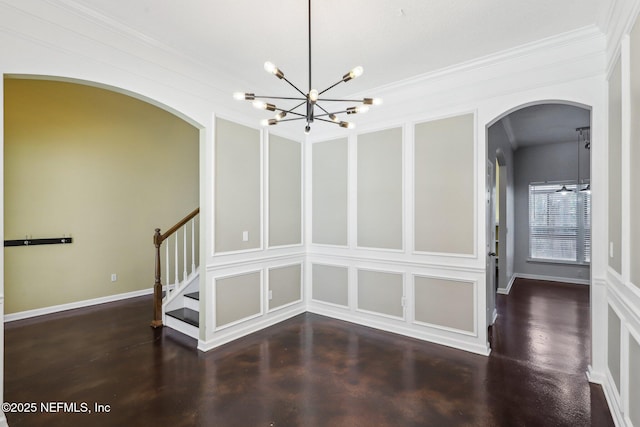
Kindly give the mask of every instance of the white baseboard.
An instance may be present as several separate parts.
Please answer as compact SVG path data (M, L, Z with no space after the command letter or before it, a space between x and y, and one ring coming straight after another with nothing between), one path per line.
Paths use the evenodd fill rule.
M551 276L540 275L519 273L514 273L514 281L518 278L545 281L549 281L566 283L584 285L590 285L590 280L584 279L569 278L565 277Z
M348 322L396 334L458 349L485 356L489 355L491 351L488 343L484 345L476 343L432 333L426 330L409 327L405 325L397 325L382 321L378 321L367 318L363 318L355 314L336 308L320 304L314 305L312 304L306 307L308 312L326 316L331 318Z
M632 427L627 423L620 407L620 403L615 391L616 387L612 378L609 374L594 371L591 365L589 365L586 374L589 381L593 383L601 385L604 393L607 404L613 420L616 427Z
M199 340L198 346L198 350L205 352L230 342L266 328L303 313L307 311L304 305L300 304L287 309L280 310L275 314L268 314L265 318L258 321L247 322L247 325L240 324L233 327L215 332L214 338L207 340Z
M595 384L603 385L606 381L606 377L603 373L595 371L591 365L589 365L586 374L588 381Z
M508 295L516 279L517 278L515 274L513 275L512 275L506 288L501 288L499 287L496 292L499 294Z
M140 296L149 295L153 293L153 288L152 288L118 294L86 300L69 303L47 307L19 312L8 314L4 316L4 323L49 314L80 308L107 303Z

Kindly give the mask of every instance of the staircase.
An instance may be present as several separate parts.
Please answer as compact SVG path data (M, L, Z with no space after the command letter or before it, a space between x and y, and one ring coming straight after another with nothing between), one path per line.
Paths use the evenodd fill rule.
M155 230L154 239L154 245L156 249L155 282L154 287L154 320L150 323L152 327L168 326L195 339L199 339L199 274L197 246L196 242L199 235L197 231L199 227L197 219L199 208L192 212L163 234L159 228ZM164 248L164 269L162 264L162 248ZM162 274L164 270L166 284L162 283Z
M172 305L168 302L163 303L164 319L164 325L183 333L193 338L198 339L199 323L199 290L193 291L193 289L198 289L199 281L197 276L193 283L189 284L181 294L176 296Z

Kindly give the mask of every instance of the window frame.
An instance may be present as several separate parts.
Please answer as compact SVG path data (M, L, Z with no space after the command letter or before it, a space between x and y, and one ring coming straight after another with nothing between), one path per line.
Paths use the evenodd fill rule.
M527 212L528 218L527 230L528 244L528 262L546 263L589 266L591 262L591 197L590 193L578 191L575 197L576 188L585 188L590 182L586 180L578 185L576 180L571 181L555 182L533 182L529 183L528 188L527 200L528 206ZM532 211L532 190L537 187L538 194L545 194L552 195L564 185L572 192L576 202L575 215L575 225L555 226L532 225L533 216L537 213ZM571 260L567 259L561 259L550 257L533 256L534 249L533 245L534 227L547 228L555 229L561 231L570 232L575 228L575 258ZM546 216L546 221L549 222L550 217ZM554 218L557 220L562 218Z

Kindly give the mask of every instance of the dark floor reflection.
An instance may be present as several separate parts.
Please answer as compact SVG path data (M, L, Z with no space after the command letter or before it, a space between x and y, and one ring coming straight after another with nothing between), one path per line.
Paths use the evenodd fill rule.
M613 425L600 387L588 384L584 373L589 360L589 292L588 287L519 280L509 296L498 296L498 320L492 331L493 352L488 358L311 314L301 315L205 354L196 351L196 342L166 328L159 333L148 327L148 297L6 325L5 401L13 402L99 402L111 405L108 414L49 413L7 414L10 426L65 426L73 424L99 426L350 426L506 426Z

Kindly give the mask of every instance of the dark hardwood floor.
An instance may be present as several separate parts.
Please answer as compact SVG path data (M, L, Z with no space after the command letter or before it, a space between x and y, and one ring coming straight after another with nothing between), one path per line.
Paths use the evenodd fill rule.
M488 358L311 314L301 315L207 353L197 352L195 342L167 328L155 331L149 327L152 302L146 297L10 323L5 326L5 402L35 402L38 406L37 413L8 413L9 426L276 426L613 426L601 388L588 383L585 375L590 350L589 287L518 279L509 296L498 296L498 319L492 330L493 353ZM59 404L50 402L76 403L78 412L87 409L92 413L72 413ZM43 413L40 404L47 404L61 412ZM96 413L95 404L108 405L108 412Z

